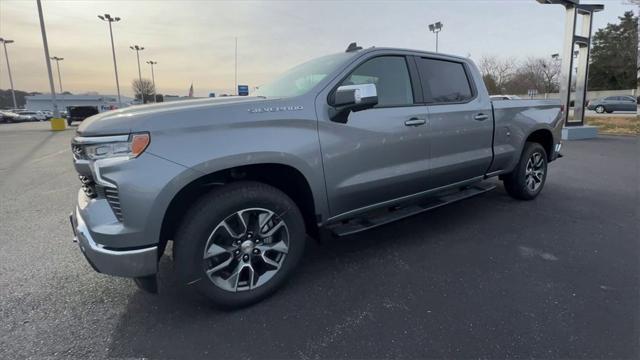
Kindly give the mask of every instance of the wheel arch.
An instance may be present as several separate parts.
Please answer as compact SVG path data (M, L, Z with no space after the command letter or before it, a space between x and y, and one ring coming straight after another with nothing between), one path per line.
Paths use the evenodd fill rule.
M544 148L547 154L547 160L550 161L553 159L554 144L554 140L552 131L548 129L542 128L544 129L538 129L529 134L524 142L535 142L541 144Z
M163 253L168 240L173 240L178 227L185 215L187 207L204 193L208 192L215 188L235 181L250 180L262 182L278 189L288 195L298 206L303 215L307 233L315 238L318 234L318 225L319 219L317 214L321 214L321 210L316 206L320 205L316 200L309 181L301 171L290 165L279 163L258 163L227 168L200 175L180 188L171 199L162 219L159 242L159 255Z

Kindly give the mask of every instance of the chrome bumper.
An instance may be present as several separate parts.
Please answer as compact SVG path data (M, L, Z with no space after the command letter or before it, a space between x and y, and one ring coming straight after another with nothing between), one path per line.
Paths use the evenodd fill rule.
M157 266L158 262L157 253L157 246L140 249L120 251L105 248L93 240L87 227L84 221L77 210L70 215L70 219L74 235L74 241L78 243L81 250L92 267L98 272L114 276L129 277L139 277L151 275L157 273Z

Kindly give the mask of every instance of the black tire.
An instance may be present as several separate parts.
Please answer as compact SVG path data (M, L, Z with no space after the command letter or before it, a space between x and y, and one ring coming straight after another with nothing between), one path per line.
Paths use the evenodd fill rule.
M71 126L72 122L72 120L68 119L67 120L67 125L70 126Z
M606 110L606 113L611 114L609 113L613 113L613 110Z
M504 186L508 194L514 198L522 200L531 200L536 198L543 189L546 179L548 167L548 159L547 154L544 148L541 144L533 142L526 142L519 162L511 173L503 177ZM542 175L539 177L540 182L533 185L535 188L529 185L531 180L535 182L538 177L532 175L528 175L529 171L529 161L535 161L538 157L538 155L541 162ZM537 170L535 174L540 174Z
M236 308L246 306L262 300L278 289L292 273L303 254L306 241L306 232L302 214L294 202L280 190L266 184L252 181L241 181L222 186L205 195L193 205L186 215L178 230L174 243L174 259L179 281L192 287L211 300L213 304L227 308ZM281 221L285 223L288 233L288 251L277 271L264 283L252 289L234 292L222 288L215 284L206 273L207 265L203 257L210 236L221 223L239 211L255 208L267 209L275 213ZM239 257L236 263L241 263Z
M597 113L601 114L605 112L605 107L601 105L599 105L595 107L595 109L596 113Z

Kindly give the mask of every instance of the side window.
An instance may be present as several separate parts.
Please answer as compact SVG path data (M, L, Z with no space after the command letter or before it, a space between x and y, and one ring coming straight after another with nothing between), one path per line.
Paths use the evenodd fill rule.
M616 97L608 97L604 99L607 101L613 101L617 100Z
M377 89L378 99L378 103L377 107L388 106L409 105L414 103L411 83L405 58L401 56L384 56L374 58L367 61L356 68L340 85L350 85L375 84Z
M436 103L459 102L469 100L474 96L463 64L456 62L424 58L417 58L418 68L426 102L431 103Z

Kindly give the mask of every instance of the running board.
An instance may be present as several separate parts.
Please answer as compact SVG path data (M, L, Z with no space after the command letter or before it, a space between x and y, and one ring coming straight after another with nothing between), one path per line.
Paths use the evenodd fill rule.
M411 216L468 198L493 190L496 186L492 184L478 183L458 190L448 191L435 196L421 203L399 207L393 207L372 212L361 217L351 219L345 222L340 222L328 226L328 230L334 235L340 237L354 234L380 226Z

